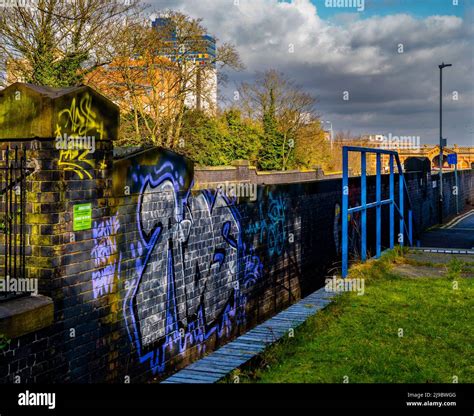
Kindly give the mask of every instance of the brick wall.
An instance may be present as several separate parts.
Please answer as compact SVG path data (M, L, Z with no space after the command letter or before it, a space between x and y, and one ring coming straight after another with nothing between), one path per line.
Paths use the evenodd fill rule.
M294 170L286 171L273 171L271 172L257 171L256 167L250 166L249 161L243 160L233 162L232 166L218 167L195 167L195 185L201 188L210 187L227 182L248 182L260 185L266 185L312 181L319 179L340 177L342 175L326 175L320 167L313 170L303 171Z

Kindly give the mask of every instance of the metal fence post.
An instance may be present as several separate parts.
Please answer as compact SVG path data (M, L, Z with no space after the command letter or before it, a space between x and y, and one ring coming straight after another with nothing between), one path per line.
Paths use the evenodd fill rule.
M399 225L400 229L398 239L399 246L404 246L406 233L410 244L413 245L413 213L410 206L410 199L408 193L407 219L405 219L405 191L406 185L403 172L398 153L394 151L359 147L343 146L342 201L342 274L344 278L348 275L349 255L349 242L348 238L349 228L349 217L359 212L361 213L361 261L366 261L367 257L367 210L375 208L376 214L376 258L381 257L382 243L382 206L389 205L390 235L389 245L392 250L395 245L395 208L399 214ZM361 201L360 206L349 207L349 152L361 152ZM376 201L367 203L367 153L376 154ZM390 171L389 180L389 198L382 199L382 155L388 155ZM395 163L397 164L399 179L399 206L395 201ZM408 229L405 234L406 221L408 221Z
M382 234L381 225L381 166L381 154L377 152L376 171L376 203L377 201L376 210L376 258L379 258L381 255L381 232Z
M400 246L404 246L404 212L404 182L403 171L402 173L401 168L399 165L399 171L400 169L399 176L399 212L400 218L399 229L400 227L399 234L399 241Z
M391 202L390 203L390 248L393 249L394 247L394 222L395 202L394 179L394 157L391 153L390 158L390 198Z
M361 258L362 262L365 262L367 258L367 212L364 208L361 213ZM367 203L367 188L366 165L366 152L361 152L361 206L365 207Z
M343 278L347 277L348 271L348 216L349 194L348 164L348 152L347 148L343 148L343 168L342 191L342 225L342 276Z
M408 215L409 227L408 225L409 231L409 245L412 246L413 246L413 219L412 210L410 210L408 211Z

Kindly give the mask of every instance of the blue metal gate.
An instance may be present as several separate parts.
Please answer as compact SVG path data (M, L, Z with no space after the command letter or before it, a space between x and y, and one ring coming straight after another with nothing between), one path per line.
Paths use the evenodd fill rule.
M348 234L349 222L349 215L359 212L361 213L361 261L365 262L367 258L367 210L376 209L376 258L380 258L382 246L382 206L389 205L390 230L389 245L393 250L395 243L395 208L399 213L399 232L397 241L401 247L405 243L405 230L411 247L413 243L413 230L412 211L408 209L408 217L406 222L404 208L405 204L404 197L406 185L399 157L398 152L389 150L358 147L344 146L343 151L342 210L342 277L347 277L349 260ZM349 207L349 152L356 152L361 154L361 205L353 207ZM367 202L367 153L376 154L376 200L372 202ZM389 198L382 200L382 155L390 155L389 166L390 170L389 185ZM395 162L397 166L399 181L399 202L397 206L395 199ZM408 221L408 230L406 227Z

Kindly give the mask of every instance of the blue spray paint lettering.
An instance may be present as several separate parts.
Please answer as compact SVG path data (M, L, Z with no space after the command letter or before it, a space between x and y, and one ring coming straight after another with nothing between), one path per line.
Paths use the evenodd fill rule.
M121 255L118 254L116 238L120 225L117 215L99 223L95 222L92 231L92 235L95 243L91 253L95 268L98 269L92 273L93 294L95 299L112 292L115 276L119 276L120 272Z
M261 278L263 266L251 247L247 249L241 238L241 227L234 201L221 192L204 191L191 195L192 184L183 190L185 179L172 163L165 162L151 170L137 166L130 176L140 190L136 216L139 239L130 243L130 251L135 260L135 266L124 301L123 309L130 339L134 345L141 363L148 362L153 373L163 372L170 357L186 352L192 346L196 346L199 352L204 352L206 341L214 336L218 339L231 336L234 326L244 323L247 297L244 291Z
M247 226L245 232L248 236L257 235L258 242L261 244L266 243L268 251L270 256L282 254L286 243L287 237L285 228L286 220L286 206L285 202L281 196L275 197L270 191L266 208L263 201L259 206L259 220L252 222Z

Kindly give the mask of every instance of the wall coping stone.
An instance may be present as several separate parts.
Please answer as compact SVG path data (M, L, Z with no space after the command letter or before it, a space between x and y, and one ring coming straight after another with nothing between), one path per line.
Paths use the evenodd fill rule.
M12 339L17 338L29 333L34 332L47 327L53 323L54 317L54 305L51 298L41 295L33 295L25 297L19 298L0 303L0 333Z

